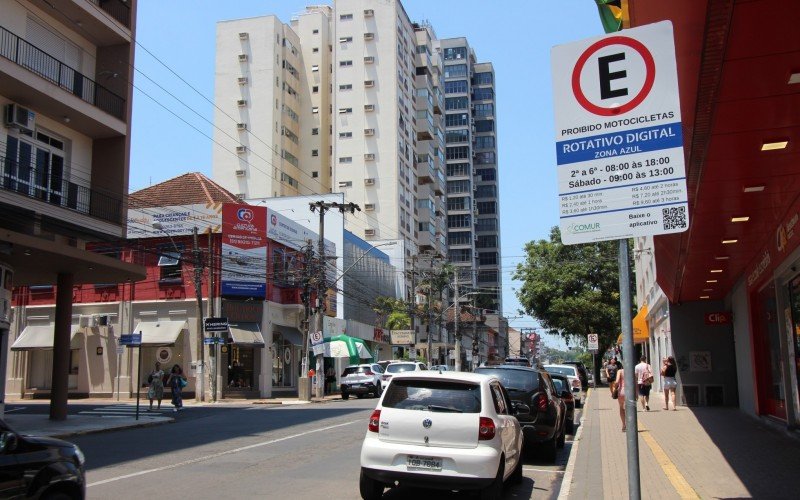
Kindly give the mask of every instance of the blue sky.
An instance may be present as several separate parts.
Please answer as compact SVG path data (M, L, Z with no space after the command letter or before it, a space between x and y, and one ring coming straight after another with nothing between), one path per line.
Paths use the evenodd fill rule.
M550 71L550 50L552 46L602 34L602 27L594 2L590 0L569 0L547 3L512 0L493 2L473 0L405 0L403 4L412 21L429 20L439 38L467 37L479 60L493 62L496 74L500 189L504 313L514 327L536 327L531 317L520 317L511 276L517 263L521 261L525 242L548 237L550 227L559 224ZM273 14L288 23L291 17L313 3L300 0L251 0L217 1L180 0L158 1L146 0L139 2L137 25L138 39L133 112L130 190L134 191L190 171L199 171L211 177L212 135L214 70L216 21ZM547 336L545 340L552 347L563 346L563 341Z

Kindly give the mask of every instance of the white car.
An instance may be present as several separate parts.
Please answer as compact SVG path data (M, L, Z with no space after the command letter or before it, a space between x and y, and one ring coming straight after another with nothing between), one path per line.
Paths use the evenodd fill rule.
M463 372L414 371L395 375L371 416L361 451L360 493L364 500L380 499L385 488L397 482L404 485L449 490L480 490L482 499L498 499L502 497L504 481L520 482L522 478L522 453L523 439L520 425L514 415L518 412L530 412L530 408L521 404L514 405L497 377Z
M383 375L381 377L381 382L384 387L391 381L393 375L405 372L427 370L427 366L423 363L410 361L408 362L397 362L389 364L386 368Z
M574 398L576 408L580 408L585 398L585 395L581 383L577 369L575 365L543 365L545 370L550 373L565 375L568 379Z
M352 365L345 368L340 381L340 389L343 400L348 400L350 395L353 394L360 398L367 394L372 394L376 397L380 397L382 390L381 377L384 372L383 368L376 362L371 364Z

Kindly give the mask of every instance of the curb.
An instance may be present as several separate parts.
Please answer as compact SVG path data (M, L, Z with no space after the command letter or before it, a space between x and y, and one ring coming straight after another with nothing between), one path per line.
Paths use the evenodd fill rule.
M137 428L152 427L175 422L175 419L170 417L164 417L164 420L138 423L137 424L112 427L90 429L47 435L47 437L62 439L77 436L117 431Z
M572 446L570 451L570 455L562 481L558 497L559 500L565 500L569 497L578 449L582 435L587 414L587 405L585 404L594 391L594 388L588 388L587 395L584 405L584 410L580 419L578 431L574 437Z

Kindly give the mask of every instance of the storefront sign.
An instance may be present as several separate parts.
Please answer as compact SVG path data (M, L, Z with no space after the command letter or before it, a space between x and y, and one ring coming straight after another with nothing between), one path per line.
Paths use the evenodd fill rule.
M707 325L726 325L731 324L732 316L732 312L713 312L711 313L706 313L704 316L706 326Z
M415 334L414 330L391 330L391 344L396 345L407 345L415 343Z
M556 151L561 235L562 243L572 244L687 231L689 222L681 116L672 23L665 21L552 48L551 55L556 132Z
M222 218L223 222L221 286L223 295L233 295L264 298L266 293L267 244L266 227L266 208L227 203L223 205Z
M382 328L374 328L373 341L377 342L388 343L390 342L390 338L389 334L385 332Z
M782 263L785 257L795 250L800 244L800 238L797 226L800 219L800 198L798 198L788 211L787 214L775 229L775 240L769 239L754 259L748 266L746 272L748 289L759 288L765 278L772 276L773 269ZM776 256L773 258L773 251Z
M217 318L204 318L204 328L205 332L227 332L229 328L229 323L227 317L221 317Z

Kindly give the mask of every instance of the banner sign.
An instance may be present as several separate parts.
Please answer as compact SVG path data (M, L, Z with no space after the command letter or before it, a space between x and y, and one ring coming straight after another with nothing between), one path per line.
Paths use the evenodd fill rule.
M391 330L390 336L391 338L391 344L396 345L407 345L415 343L415 334L414 330Z
M265 297L266 291L267 248L266 207L240 205L231 203L223 205L222 218L223 223L222 244L222 264L221 281L222 295L234 295L261 298Z
M191 235L196 226L200 233L221 233L222 221L222 203L214 204L199 204L138 209L129 208L127 219L127 238L140 238L161 237L165 236L165 232L171 236ZM163 229L153 229L153 223L159 223Z
M665 21L552 48L551 55L556 132L556 150L561 236L564 245L687 231L689 222L682 126L672 23Z

